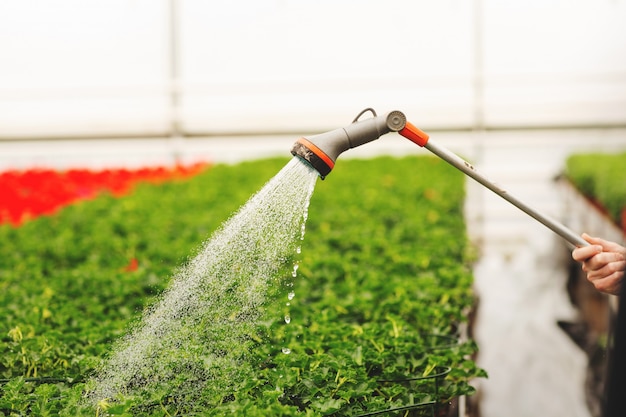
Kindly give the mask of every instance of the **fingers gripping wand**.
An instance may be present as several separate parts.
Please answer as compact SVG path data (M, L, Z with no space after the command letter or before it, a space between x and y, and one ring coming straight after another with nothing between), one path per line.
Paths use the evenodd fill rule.
M570 243L575 246L588 246L589 244L580 236L559 222L549 217L542 214L526 204L487 178L476 170L474 166L447 149L429 140L429 135L419 129L409 122L407 122L404 128L398 131L399 134L420 146L427 149L498 195L547 227Z

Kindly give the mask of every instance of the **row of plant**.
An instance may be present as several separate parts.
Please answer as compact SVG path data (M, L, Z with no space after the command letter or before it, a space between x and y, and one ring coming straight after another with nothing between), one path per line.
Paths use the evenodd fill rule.
M0 223L10 223L17 226L29 219L43 215L52 214L61 207L79 200L94 198L102 192L109 192L115 195L120 196L129 192L133 185L138 182L160 183L169 179L183 178L197 174L200 170L204 169L206 164L200 163L189 166L179 165L172 167L143 168L134 170L126 169L108 169L97 171L86 169L72 169L65 171L57 171L50 169L9 170L0 173Z
M0 411L8 415L153 415L217 415L275 416L366 415L392 409L424 409L431 415L455 397L472 393L471 379L486 376L471 359L477 348L472 341L459 341L458 329L472 306L470 255L462 212L464 193L462 175L438 159L421 157L342 160L329 178L317 184L312 200L296 280L280 287L265 308L264 319L244 348L246 363L231 391L202 396L191 403L177 399L166 392L150 393L149 398L111 398L92 407L83 407L80 400L88 377L128 328L167 286L174 271L213 231L286 163L285 159L262 160L231 166L218 165L185 181L141 185L122 199L107 195L72 205L55 214L23 223L20 228L0 225ZM293 291L297 294L286 307L287 293ZM286 345L291 353L281 352Z
M626 152L613 154L599 153L576 154L569 157L566 162L566 173L567 177L579 191L593 202L597 207L603 211L618 225L626 231Z

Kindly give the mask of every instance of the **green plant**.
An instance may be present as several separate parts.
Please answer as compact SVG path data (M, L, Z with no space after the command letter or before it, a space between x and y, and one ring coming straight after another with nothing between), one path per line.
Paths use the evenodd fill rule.
M626 227L623 223L622 214L626 208L626 169L626 152L622 153L610 154L595 153L571 155L566 162L566 175L570 180L582 193L604 209L616 224Z
M282 158L215 167L197 177L174 183L138 186L133 194L120 199L105 196L65 208L55 216L36 219L19 227L0 226L0 379L0 408L6 415L208 415L285 416L358 415L366 412L433 400L440 402L471 392L470 379L486 375L468 358L477 350L473 342L458 343L457 331L473 301L470 251L463 221L463 176L446 164L434 158L410 157L341 161L325 182L318 181L312 200L296 277L278 280L273 300L265 309L263 324L251 331L245 362L232 390L216 396L213 391L201 393L193 402L164 392L151 392L140 398L122 397L101 400L95 408L79 402L89 376L115 341L168 284L169 277L219 225L287 162ZM403 382L407 378L433 375L441 367L451 369L439 382L436 393L430 380ZM134 258L136 269L127 267Z

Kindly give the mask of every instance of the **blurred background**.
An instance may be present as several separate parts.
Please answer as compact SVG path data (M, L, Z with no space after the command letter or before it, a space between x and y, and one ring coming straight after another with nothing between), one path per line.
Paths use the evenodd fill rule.
M626 151L626 0L246 0L224 1L180 0L0 0L0 170L39 167L122 167L195 162L234 162L251 158L289 154L290 145L300 136L336 128L351 122L360 110L372 106L381 113L398 108L434 139L471 160L486 173L540 211L566 221L577 230L593 232L573 219L586 216L586 209L563 198L553 178L561 173L566 157L575 152ZM548 230L470 180L467 191L468 234L481 254L475 267L476 291L480 304L474 336L480 345L479 365L486 368L491 378L477 382L481 416L591 416L585 402L586 355L556 326L557 320L577 318L566 292L568 248ZM423 151L394 134L349 153L346 157Z
M335 128L349 122L364 106L381 110L402 109L414 123L428 130L447 131L589 127L624 127L626 120L626 3L620 0L531 0L523 2L496 0L389 1L361 0L242 0L226 2L194 0L58 0L53 2L0 0L0 142L36 140L57 140L57 155L61 157L59 140L118 138L177 138L175 146L180 157L182 138L296 135ZM0 166L52 162L44 156L5 157L15 147L5 147ZM163 153L169 145L160 143L151 147L139 145L125 152Z

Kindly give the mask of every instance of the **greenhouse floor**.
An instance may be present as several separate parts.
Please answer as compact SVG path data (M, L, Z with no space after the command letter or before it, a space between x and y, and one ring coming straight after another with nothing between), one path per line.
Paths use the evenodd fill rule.
M569 247L550 231L477 183L468 179L466 206L467 231L480 256L474 268L475 289L480 303L472 333L480 348L478 363L489 372L489 379L476 381L480 417L534 417L538 415L545 417L587 417L591 415L586 406L584 384L587 360L585 355L556 324L558 320L575 320L578 314L565 293ZM553 179L561 172L566 156L574 152L626 150L626 130L569 130L474 132L435 132L430 138L472 161L477 168L524 202L557 219L565 218L564 197ZM229 163L269 156L288 156L294 137L257 137L239 138L138 139L0 142L0 170L38 166L65 168L79 166L97 168L204 161ZM383 154L429 153L398 136L391 136L348 152L342 158L365 158ZM342 169L340 160L334 169Z

